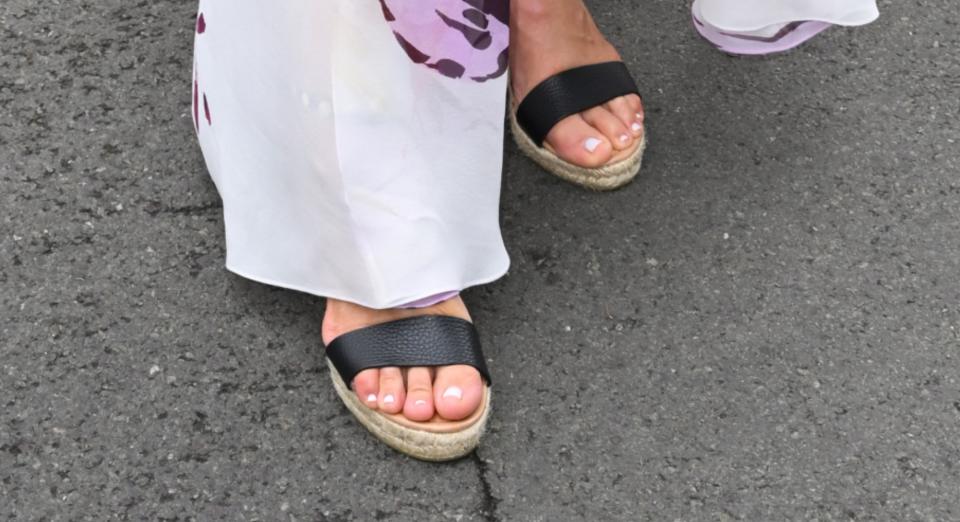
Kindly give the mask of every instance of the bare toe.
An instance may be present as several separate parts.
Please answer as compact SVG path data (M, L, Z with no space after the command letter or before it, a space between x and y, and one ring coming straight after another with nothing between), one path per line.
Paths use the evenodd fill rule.
M454 365L437 368L433 385L434 393L434 402L437 413L443 418L453 421L464 419L474 413L479 406L482 398L483 388L483 381L478 371L474 367L463 365Z
M589 168L599 167L607 162L613 154L613 147L605 135L587 123L580 115L576 114L562 120L552 128L546 139L546 143L562 158L577 165Z
M378 403L379 409L387 413L395 414L402 411L405 399L405 392L402 372L399 368L393 367L389 367L380 369Z
M378 369L370 369L361 372L354 377L353 384L353 388L361 402L373 409L378 408L379 385L380 373Z
M630 129L631 133L635 138L640 136L643 131L643 114L642 107L639 96L635 95L622 96L609 101L604 106L610 113L614 114L617 118L625 127Z
M594 107L580 114L587 123L604 134L616 150L623 150L628 148L633 144L634 137L628 126L624 125L619 118L607 109L603 107Z
M642 100L640 96L636 94L630 94L625 97L630 108L633 113L634 117L642 121L644 118L644 109Z
M433 417L434 413L432 382L432 376L429 368L421 367L407 369L406 382L406 398L403 409L404 416L411 420L421 422L429 420Z

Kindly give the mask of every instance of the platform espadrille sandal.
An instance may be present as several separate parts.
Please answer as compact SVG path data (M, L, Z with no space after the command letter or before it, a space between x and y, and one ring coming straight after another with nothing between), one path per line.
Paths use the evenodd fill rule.
M593 190L603 191L616 189L628 183L639 173L647 140L645 129L641 139L627 155L603 166L593 168L578 166L563 159L544 145L546 138L552 128L563 119L603 104L620 96L640 93L624 62L615 61L588 65L567 70L550 77L533 88L510 114L511 129L516 142L521 151L546 170L559 177ZM515 104L511 94L511 108Z
M450 316L427 315L403 319L375 325L340 335L326 346L327 362L335 390L348 409L372 434L389 446L414 458L430 461L445 461L460 458L471 452L479 443L491 410L490 379L475 327L471 322ZM455 365L468 365L476 368L485 382L482 400L476 411L467 418L459 421L448 421L435 414L433 419L423 422L412 421L400 414L387 414L364 405L349 385L357 374L366 369L389 367L424 367Z

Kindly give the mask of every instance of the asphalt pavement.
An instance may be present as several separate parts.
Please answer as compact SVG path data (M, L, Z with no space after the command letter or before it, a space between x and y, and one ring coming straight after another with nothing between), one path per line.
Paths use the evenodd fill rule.
M788 55L740 59L719 53L695 36L684 1L591 1L596 17L638 78L647 105L650 142L641 178L609 195L588 193L540 172L506 140L502 225L513 263L507 278L464 294L482 334L497 391L490 431L478 453L449 465L426 464L398 455L368 436L336 398L318 345L323 299L249 282L225 271L221 206L195 141L189 112L194 3L186 0L41 2L5 0L0 4L0 520L186 520L721 521L835 520L960 521L960 5L955 0L881 1L882 20L861 29L835 28Z

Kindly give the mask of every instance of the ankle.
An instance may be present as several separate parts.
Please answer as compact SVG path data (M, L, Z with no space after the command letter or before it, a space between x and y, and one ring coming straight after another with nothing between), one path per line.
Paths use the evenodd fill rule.
M530 23L546 19L550 14L550 9L556 9L556 0L512 0L510 3L510 15L511 25L515 28L517 23Z
M341 335L376 322L385 311L380 311L349 302L327 298L321 328L321 335L323 342L327 344Z
M321 338L324 344L328 344L334 339L345 332L345 324L340 319L338 311L341 303L332 299L327 299L321 325Z
M580 0L564 0L564 6L557 6L557 0L511 0L510 5L510 27L512 33L521 30L528 35L538 33L544 30L551 32L575 29L587 30L596 28L589 10Z

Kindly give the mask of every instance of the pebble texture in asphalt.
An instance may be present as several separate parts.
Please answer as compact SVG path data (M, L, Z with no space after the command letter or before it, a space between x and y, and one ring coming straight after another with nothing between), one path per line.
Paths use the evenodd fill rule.
M0 7L0 518L6 520L930 520L960 520L960 159L960 5L954 0L881 2L882 20L859 30L834 29L787 56L743 60L720 54L695 37L684 2L592 1L598 21L638 77L647 105L651 143L641 178L613 194L590 194L543 174L508 144L501 218L513 262L508 278L466 294L491 359L497 396L490 433L476 456L448 465L423 464L397 455L369 437L336 399L317 348L322 299L248 282L225 272L220 203L195 144L189 110L194 3L188 1L3 2Z

